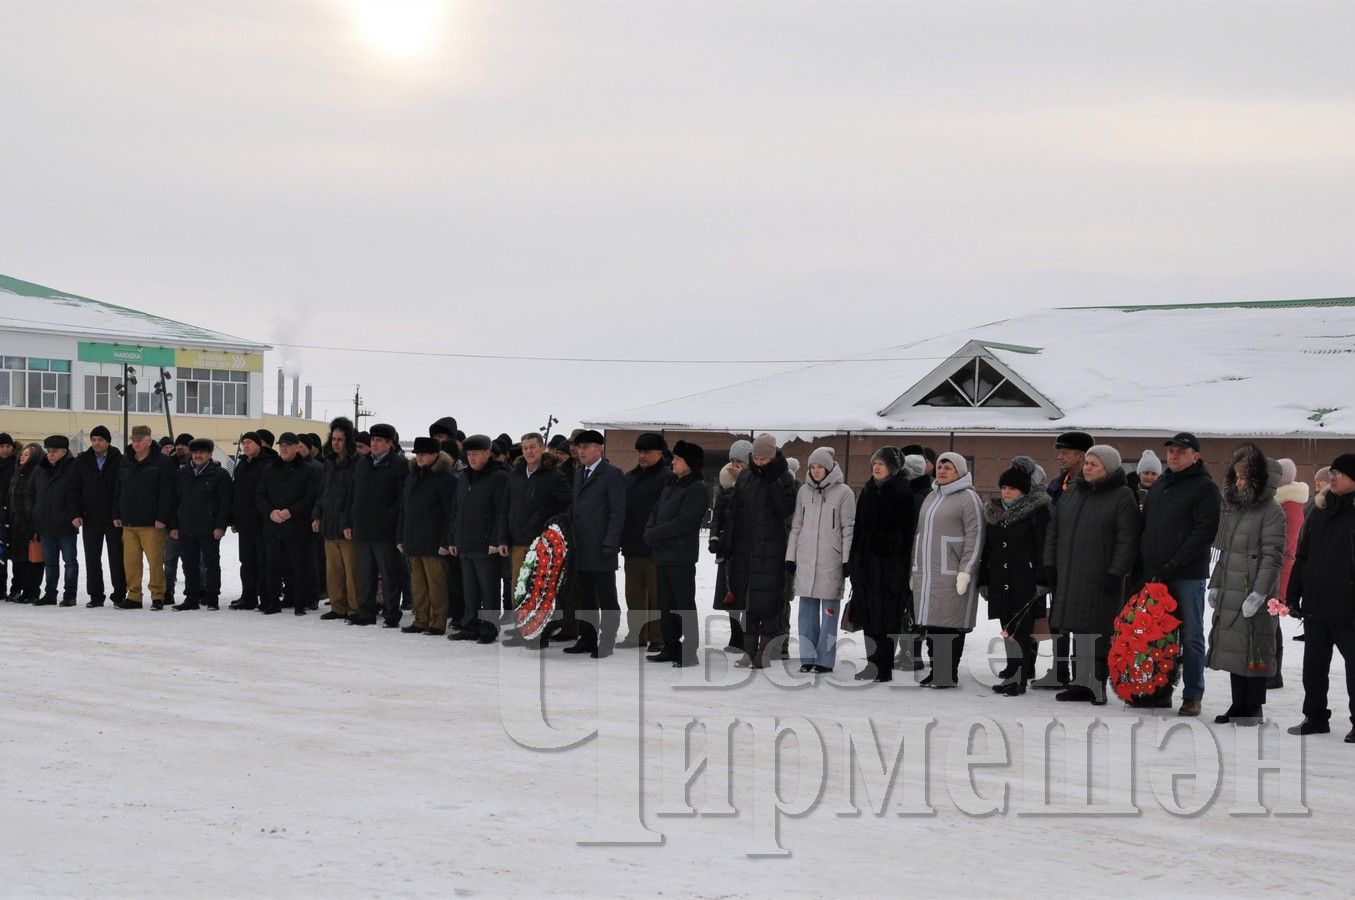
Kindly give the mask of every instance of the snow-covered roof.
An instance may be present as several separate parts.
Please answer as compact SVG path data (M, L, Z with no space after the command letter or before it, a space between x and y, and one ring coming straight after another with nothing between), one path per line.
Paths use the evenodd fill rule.
M0 329L86 337L118 343L147 343L160 342L171 347L185 345L189 348L204 346L259 352L269 349L268 345L112 304L62 292L51 288L0 275Z
M740 431L763 430L803 437L842 432L1041 432L1077 428L1100 432L1154 433L1187 429L1201 435L1232 435L1337 437L1355 435L1355 298L1049 309L847 359L821 363L709 391L599 416L587 424L603 427ZM1007 378L1007 397L1025 406L929 405L925 397L978 357L993 378Z

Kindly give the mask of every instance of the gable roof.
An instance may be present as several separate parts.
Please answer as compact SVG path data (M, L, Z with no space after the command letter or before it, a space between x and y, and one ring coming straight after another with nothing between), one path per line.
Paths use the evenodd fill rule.
M1077 428L1101 432L1153 433L1187 429L1202 435L1230 435L1339 437L1355 435L1355 297L1330 299L1048 309L839 361L822 363L713 390L596 417L587 423L594 426L732 431L765 430L809 436L839 432L1044 432ZM995 362L1038 404L1031 407L916 406L909 402L925 394L929 382L944 380L955 363L978 353Z
M0 274L0 330L72 335L119 343L161 343L170 347L181 345L218 347L259 352L269 349L268 345L105 302L70 294Z

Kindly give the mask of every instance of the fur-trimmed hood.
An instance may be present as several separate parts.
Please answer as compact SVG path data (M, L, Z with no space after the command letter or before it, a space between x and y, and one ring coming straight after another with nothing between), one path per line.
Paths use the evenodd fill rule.
M444 451L439 451L435 460L430 468L432 473L437 473L452 472L453 461L450 455ZM415 456L408 457L408 463L411 474L417 474L420 468Z
M1052 499L1045 490L1034 490L1026 494L1021 502L1010 508L1005 507L1000 496L990 498L985 508L985 518L989 524L1005 527L1021 521L1034 515L1042 509L1048 508L1052 503Z
M1294 482L1279 487L1276 491L1275 498L1279 503L1295 502L1301 505L1308 503L1310 495L1310 489L1308 484L1304 482Z
M329 437L336 430L342 430L345 440L345 453L350 461L356 458L357 454L356 445L356 430L354 424L349 418L341 416L332 420L329 424L329 434L323 445L323 456L329 458L334 456Z
M1230 459L1222 488L1223 499L1228 505L1239 508L1248 508L1273 499L1281 477L1280 467L1277 460L1268 460L1255 444L1248 442L1237 448ZM1243 468L1246 480L1243 488L1239 490L1236 484L1236 473L1239 466Z

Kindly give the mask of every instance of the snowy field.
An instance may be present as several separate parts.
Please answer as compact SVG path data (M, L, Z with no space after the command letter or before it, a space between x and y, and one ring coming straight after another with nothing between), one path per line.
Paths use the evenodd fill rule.
M71 609L0 604L0 825L0 892L6 895L313 896L427 895L738 896L998 896L1350 894L1349 853L1355 834L1355 746L1346 745L1339 657L1334 669L1334 734L1306 738L1211 724L1227 704L1227 677L1210 672L1204 717L1158 743L1170 716L1056 703L1048 691L1011 699L992 694L971 665L959 690L933 691L909 683L861 686L850 680L860 648L845 651L833 683L800 684L798 675L730 673L723 653L712 653L707 670L645 664L633 650L604 661L485 647L286 614L89 610ZM1301 644L1289 642L1285 689L1273 693L1265 711L1280 728L1299 722ZM872 723L887 765L905 736L888 798L880 760L849 777L843 732L854 731L869 758ZM1257 780L1242 763L1265 732L1263 753L1289 768ZM714 567L707 558L699 571L703 607L710 598ZM228 560L223 604L239 595L234 561ZM673 740L692 719L690 754ZM684 793L684 770L711 753ZM970 647L995 634L985 621ZM1039 743L1055 716L1065 725ZM1086 734L1093 715L1110 724Z

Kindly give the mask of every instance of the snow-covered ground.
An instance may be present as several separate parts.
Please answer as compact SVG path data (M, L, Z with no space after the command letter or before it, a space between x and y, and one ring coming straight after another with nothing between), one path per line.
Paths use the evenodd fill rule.
M1354 746L1346 745L1339 657L1333 679L1334 734L1299 740L1270 729L1264 754L1285 759L1294 777L1264 776L1264 805L1305 815L1238 815L1258 794L1238 772L1236 735L1255 752L1256 731L1211 724L1227 704L1227 676L1209 672L1205 717L1159 744L1160 729L1178 718L1056 703L1048 691L1002 699L969 675L958 691L851 683L855 648L838 663L843 685L727 674L724 653L713 653L707 685L698 670L646 664L629 650L601 663L560 654L490 648L282 614L89 610L0 604L0 893L7 895L586 895L590 896L1171 895L1349 894L1349 851L1355 835ZM844 728L868 738L872 723L888 763L907 733L885 814L876 816L883 777L845 776ZM1075 737L1092 715L1111 723L1091 737L1091 808L1060 812L1051 808L1087 792L1086 757L1055 728L1046 749L1025 744L1056 716ZM1299 721L1301 645L1291 641L1284 671L1290 686L1272 694L1266 713L1281 727ZM683 800L683 763L670 740L690 720L692 759L728 733ZM975 725L974 752L997 762L968 769L962 742ZM1179 803L1204 807L1191 816L1167 812L1175 779ZM705 559L699 573L703 606L711 594L713 566ZM237 596L238 578L228 560L224 600ZM1222 760L1223 776L1212 803L1212 768ZM797 735L774 742L777 724L794 726ZM969 646L995 634L986 622ZM1051 802L1040 804L1046 768ZM795 814L776 816L777 796ZM855 808L844 796L855 781Z

